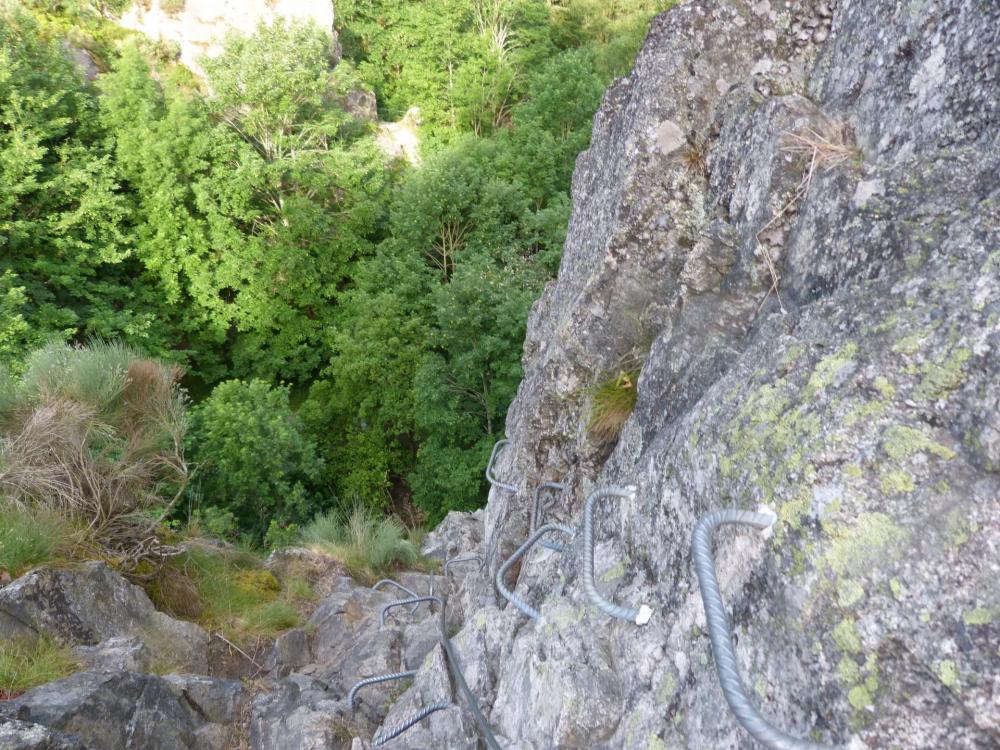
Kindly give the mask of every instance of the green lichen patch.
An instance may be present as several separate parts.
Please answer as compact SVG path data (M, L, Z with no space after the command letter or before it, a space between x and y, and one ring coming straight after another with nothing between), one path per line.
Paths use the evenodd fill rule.
M857 710L861 710L873 704L873 700L871 694L864 685L856 685L848 692L848 699L853 708Z
M832 541L823 558L826 565L839 577L864 574L871 570L875 563L888 555L892 555L908 538L906 530L896 525L890 517L881 513L861 513L853 525L839 524L831 526L829 533Z
M894 598L899 601L902 597L903 591L903 587L900 581L896 578L892 578L889 582L890 589Z
M890 399L896 394L896 389L886 377L882 376L878 376L875 380L873 384L875 388L884 399Z
M897 461L905 460L918 453L929 453L947 460L953 459L956 455L954 451L949 448L934 441L921 430L903 425L894 425L884 432L882 438L882 448L890 458Z
M914 390L914 396L921 400L933 401L943 399L960 386L965 377L965 365L972 356L970 349L958 347L936 361L924 363L919 369L922 377Z
M668 704L674 696L678 686L677 680L673 672L668 670L661 680L657 690L657 699L662 704Z
M865 591L864 587L856 581L848 579L840 581L837 593L837 602L839 606L846 609L851 607L858 603L864 597Z
M979 525L973 520L968 518L965 512L958 508L950 512L947 519L948 529L948 539L951 546L957 549L967 543L973 534L979 532Z
M846 654L856 654L862 652L862 644L855 620L852 618L845 618L833 629L832 636L834 642L841 651Z
M977 626L988 625L998 618L1000 618L1000 607L977 607L971 610L967 610L963 615L963 621L966 626Z
M908 472L898 469L889 471L882 475L880 485L883 492L890 494L899 494L912 492L915 488L915 484L913 476Z
M959 671L955 662L950 659L945 659L940 662L937 669L937 673L939 678L944 685L948 687L953 687L958 683L959 675Z
M838 664L837 672L838 676L845 684L850 685L859 684L861 681L861 669L852 657L844 655Z
M833 354L823 359L816 365L803 394L808 398L815 396L819 391L833 384L839 374L848 367L854 364L854 358L857 352L857 345L853 342L849 342Z
M631 561L626 558L625 560L619 561L599 576L599 580L602 582L609 583L623 578L626 570L626 564Z
M910 355L917 353L921 348L925 339L929 336L929 332L917 332L904 337L898 341L892 346L892 351L899 354Z

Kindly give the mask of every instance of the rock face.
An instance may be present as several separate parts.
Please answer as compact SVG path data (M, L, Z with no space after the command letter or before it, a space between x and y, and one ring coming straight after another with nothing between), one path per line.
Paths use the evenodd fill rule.
M226 750L236 707L243 695L241 683L189 675L176 675L168 678L117 671L85 672L39 687L0 707L0 747L31 748L120 750Z
M144 591L128 582L102 562L92 562L73 569L41 569L28 573L0 590L0 635L5 638L42 632L68 644L87 647L79 653L86 662L103 667L137 669L156 663L160 666L194 670L204 668L207 660L208 636L203 629L192 623L176 620L156 610Z
M260 23L271 23L277 18L311 21L334 35L334 6L332 0L137 0L121 18L121 26L142 32L151 38L176 44L180 47L180 61L194 72L204 75L198 59L204 55L213 56L221 52L221 43L227 33L234 31L245 34L252 34Z
M693 0L656 18L632 74L611 86L595 121L591 148L578 159L573 186L574 207L560 273L532 310L524 352L525 377L507 420L509 445L495 471L519 491L492 490L484 522L490 576L526 536L533 488L547 480L567 483L546 517L579 525L584 498L597 487L635 486L634 500L603 499L596 514L596 576L603 595L628 606L649 603L655 614L646 627L610 618L589 602L581 584L581 534L560 554L537 548L523 560L516 591L542 612L538 622L492 604L469 614L456 640L467 676L504 748L758 748L729 711L719 687L690 551L693 528L711 510L769 505L780 517L769 540L748 527L719 531L714 546L724 598L735 628L737 663L753 701L770 721L791 735L856 748L994 748L1000 746L1000 199L1000 6L989 0L732 2ZM637 403L614 444L597 443L587 433L592 386L639 366ZM393 744L395 748L450 747L446 729L432 719ZM463 590L490 579L469 574Z

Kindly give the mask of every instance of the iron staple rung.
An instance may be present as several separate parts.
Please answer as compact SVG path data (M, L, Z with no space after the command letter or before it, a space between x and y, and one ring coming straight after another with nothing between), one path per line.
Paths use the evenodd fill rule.
M713 533L718 526L726 524L749 525L759 529L768 529L776 520L775 514L736 510L724 510L711 513L700 520L695 529L692 539L692 552L705 611L712 651L721 687L731 711L744 729L769 750L833 750L837 747L795 738L770 724L759 712L753 704L739 674L735 652L733 647L731 626L722 598L711 547Z
M363 687L384 682L398 680L413 677L417 674L416 670L411 670L407 671L379 675L363 679L356 683L350 690L347 697L348 710L353 710L355 697L358 691Z
M399 736L428 716L438 711L443 710L449 707L452 704L448 702L438 702L424 708L406 721L373 738L372 745L375 748L380 747L389 741Z
M505 586L504 581L505 575L517 560L521 557L537 542L547 533L559 531L571 536L575 533L571 527L560 524L546 524L537 529L499 568L495 578L495 583L498 590L502 595L524 614L533 619L539 619L540 613Z

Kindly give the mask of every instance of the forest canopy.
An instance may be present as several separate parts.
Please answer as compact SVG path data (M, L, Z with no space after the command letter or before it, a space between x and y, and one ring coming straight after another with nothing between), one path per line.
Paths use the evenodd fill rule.
M569 184L576 156L588 145L592 117L610 80L628 72L652 16L670 3L663 0L339 0L336 11L341 60L328 33L304 23L280 20L248 37L232 35L200 81L176 62L176 51L116 27L113 17L128 3L85 0L0 0L0 366L13 375L23 373L32 351L56 341L114 340L184 370L192 417L185 449L197 466L179 512L226 515L255 540L328 511L360 506L414 523L438 521L448 510L480 507L486 496L482 471L492 443L503 436L505 413L521 377L521 349L529 307L557 270L570 209ZM376 142L377 124L351 110L350 93L374 91L381 120L395 120L418 108L422 158L417 166L387 156ZM72 60L71 49L87 49L102 72L89 83Z

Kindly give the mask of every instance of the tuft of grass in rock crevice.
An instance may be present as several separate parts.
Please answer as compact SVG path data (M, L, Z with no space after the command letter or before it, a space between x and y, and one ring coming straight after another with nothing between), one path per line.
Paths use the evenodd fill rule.
M48 636L21 636L0 641L0 700L9 699L40 685L69 676L80 668L69 647Z
M598 384L593 390L591 397L591 408L587 431L592 440L599 444L604 444L616 440L628 418L633 412L637 399L637 383L639 376L639 369L621 370L616 376Z
M303 530L302 537L305 544L313 549L329 555L344 563L352 577L364 583L369 584L396 569L424 565L417 544L407 538L407 531L396 518L380 516L362 506L356 506L349 515L336 511L318 516Z
M40 505L17 505L0 498L0 572L5 572L13 579L33 568L47 563L62 562L73 558L76 553L90 551L88 546L83 544L86 534L72 522L60 514Z
M260 558L249 552L229 547L217 547L195 541L189 543L185 553L175 558L144 586L157 608L173 616L195 621L207 630L217 632L235 644L249 644L264 638L272 638L284 630L300 626L315 595L307 580L292 578L280 582L264 568Z

